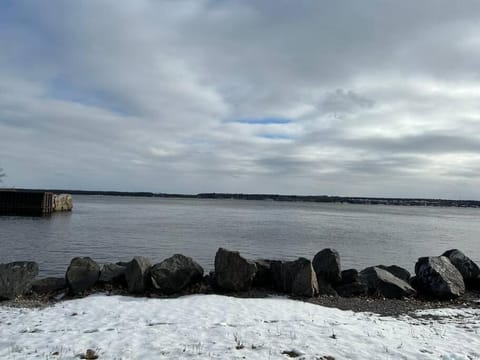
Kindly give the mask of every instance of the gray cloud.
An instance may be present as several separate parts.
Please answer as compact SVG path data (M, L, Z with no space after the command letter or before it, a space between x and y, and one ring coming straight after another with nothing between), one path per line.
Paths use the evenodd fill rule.
M406 154L413 154L438 153L442 154L469 153L478 154L480 151L480 140L474 136L470 137L444 134L433 134L427 133L427 134L399 137L400 138L371 137L359 139L352 139L344 140L344 144L350 147L367 149L372 151L389 152L394 152Z
M398 2L392 1L353 2L291 1L108 1L100 2L50 2L8 1L0 17L0 165L8 174L6 186L71 187L180 192L225 191L398 196L460 196L479 198L478 162L480 134L479 27L480 2L467 0L457 5L447 1ZM291 121L252 124L235 120L281 118Z
M354 112L359 109L366 108L370 108L374 105L373 101L367 98L361 96L352 91L345 91L341 89L338 89L334 92L328 92L322 102L321 106L321 110L327 113L340 114Z

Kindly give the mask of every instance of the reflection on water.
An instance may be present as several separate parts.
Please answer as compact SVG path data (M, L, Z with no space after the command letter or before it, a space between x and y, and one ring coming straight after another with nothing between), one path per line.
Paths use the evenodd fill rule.
M74 196L74 212L54 214L51 218L0 217L0 262L19 260L34 260L40 263L41 275L62 275L73 256L90 256L100 262L128 260L135 255L146 255L155 263L177 252L193 257L208 270L212 269L216 249L221 246L240 251L248 257L260 257L292 259L301 256L312 258L316 252L326 247L334 247L341 253L343 268L352 267L360 268L381 263L402 265L412 270L418 256L437 255L450 248L459 248L476 261L480 261L480 209L411 207L258 201L143 198L92 196Z

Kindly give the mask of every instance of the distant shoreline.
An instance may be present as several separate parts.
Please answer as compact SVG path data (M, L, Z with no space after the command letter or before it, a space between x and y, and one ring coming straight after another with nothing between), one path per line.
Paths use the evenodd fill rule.
M394 198L372 197L351 197L339 196L317 195L291 195L269 194L220 193L179 194L144 192L103 191L78 190L66 189L28 189L20 188L11 190L24 191L46 191L56 193L67 193L75 195L92 195L115 196L149 197L168 198L210 199L224 199L277 201L290 202L307 202L330 203L364 204L373 205L419 206L480 208L480 200L461 200L439 199L417 198Z

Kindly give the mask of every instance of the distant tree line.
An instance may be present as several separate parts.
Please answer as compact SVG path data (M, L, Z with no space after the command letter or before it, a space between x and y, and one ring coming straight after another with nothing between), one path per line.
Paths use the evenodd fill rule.
M329 195L291 195L269 194L220 193L179 194L144 192L99 191L78 190L70 189L16 189L19 191L44 192L42 191L52 192L57 194L68 193L75 195L96 195L119 196L151 197L172 198L222 199L257 200L292 202L309 202L332 203L364 204L377 205L425 206L460 207L469 207L480 208L480 200L459 200L439 199L417 198L391 198L357 197L327 196Z

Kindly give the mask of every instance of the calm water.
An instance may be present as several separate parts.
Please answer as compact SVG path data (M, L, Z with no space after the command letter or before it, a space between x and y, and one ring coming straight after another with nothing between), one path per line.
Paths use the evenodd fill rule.
M381 263L402 265L412 270L417 257L427 255L438 255L452 247L461 249L474 260L480 262L480 209L409 207L256 201L141 198L91 196L74 196L74 212L43 218L0 217L0 262L19 260L34 260L39 263L41 275L63 275L71 258L77 256L90 256L99 262L127 261L135 255L144 255L157 262L178 252L193 257L208 270L212 269L214 256L218 246L241 251L247 257L256 258L260 257L292 259L302 256L312 258L316 252L326 247L335 247L341 254L343 267L361 268Z

